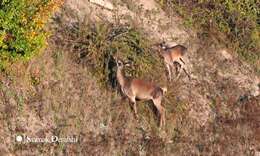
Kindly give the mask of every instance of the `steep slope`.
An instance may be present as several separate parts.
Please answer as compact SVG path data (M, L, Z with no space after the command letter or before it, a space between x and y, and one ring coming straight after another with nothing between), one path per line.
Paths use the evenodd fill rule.
M113 2L114 11L84 0L67 0L62 9L53 19L48 28L55 34L50 38L49 46L43 54L21 67L18 65L5 75L1 75L0 110L5 113L1 114L1 139L3 143L0 148L1 152L26 155L32 153L36 155L48 151L58 154L75 154L79 153L91 155L210 155L218 154L239 155L252 155L260 151L259 124L260 115L259 76L254 73L250 66L243 62L231 51L225 48L221 43L217 45L202 41L196 34L196 30L188 30L182 24L182 20L178 17L170 17L152 0L129 1L125 0ZM78 27L88 27L89 20L127 26L142 30L151 45L166 40L169 45L182 44L189 48L185 58L188 70L191 74L193 80L189 80L183 73L180 78L171 82L167 81L163 64L155 49L150 49L151 56L144 55L146 59L152 57L156 60L151 71L139 74L143 77L167 86L169 91L163 103L167 110L166 116L167 120L165 129L159 131L157 125L157 119L149 102L138 102L138 111L141 116L139 120L135 119L127 101L120 101L121 97L116 88L105 87L100 84L98 75L93 74L93 68L88 57L81 57L82 51L75 43L88 41L88 37L84 37L84 31L80 32ZM64 136L76 136L80 140L76 143L24 144L15 142L15 135L24 134L31 136L44 137L53 135ZM150 63L143 62L144 67L135 67L140 70L147 67Z
M202 95L197 94L201 88L194 87L190 87L190 85L197 86L202 83L212 87L212 90L205 90L208 94L213 93L217 95L219 91L215 90L217 83L220 83L222 79L227 79L238 85L234 96L252 95L257 97L259 94L259 77L255 75L248 65L238 60L237 56L222 45L210 45L210 43L204 43L196 36L196 32L193 30L188 30L183 26L180 18L176 17L168 17L154 1L141 1L143 0L134 2L124 1L115 6L115 11L107 10L97 5L89 4L88 2L82 1L73 2L67 1L67 7L74 11L78 15L80 20L83 20L85 16L89 16L91 13L91 18L97 20L106 20L112 22L118 22L122 23L133 22L135 26L142 28L151 39L158 43L164 40L168 41L169 46L173 46L177 44L182 44L188 47L189 53L187 56L188 67L195 81L189 82L187 78L182 81L192 84L187 85L183 85L184 89L181 89L180 94L187 98L189 94L195 96L199 99L201 99L201 107L204 107L205 111L209 111L209 106L206 106L210 99L206 98L206 93ZM188 94L189 88L193 88L192 92ZM205 114L204 112L198 111L197 113ZM107 3L111 3L108 0Z

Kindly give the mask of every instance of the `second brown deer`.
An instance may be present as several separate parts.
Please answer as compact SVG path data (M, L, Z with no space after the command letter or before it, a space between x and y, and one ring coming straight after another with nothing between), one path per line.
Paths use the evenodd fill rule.
M175 67L177 75L176 77L178 78L180 76L180 72L183 70L189 78L190 80L190 76L186 70L185 65L185 63L183 57L186 53L187 52L187 48L181 45L177 45L172 47L169 47L165 45L165 42L163 42L157 45L159 45L159 52L162 57L163 57L166 68L167 68L169 79L171 82L172 78L171 73L175 65ZM180 69L178 71L178 65Z
M152 100L154 105L157 109L160 115L160 127L164 125L165 125L165 109L161 104L162 99L164 94L166 93L167 89L163 87L159 87L158 85L148 81L131 77L125 76L123 69L125 65L126 66L130 64L126 63L125 63L119 59L115 58L117 66L117 71L116 75L118 83L120 84L121 90L122 91L124 95L126 95L133 104L133 107L135 115L137 116L136 99L145 100Z

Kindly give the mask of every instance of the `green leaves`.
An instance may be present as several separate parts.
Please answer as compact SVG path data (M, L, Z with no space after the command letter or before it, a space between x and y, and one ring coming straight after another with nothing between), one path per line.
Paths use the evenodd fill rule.
M72 43L64 43L72 46L75 57L77 61L87 65L93 74L98 79L101 86L113 87L116 79L115 74L116 69L114 57L120 58L125 61L130 61L133 63L133 67L129 68L126 68L127 75L140 76L140 77L144 76L152 78L160 76L156 73L151 71L160 68L161 70L161 66L158 66L159 60L155 52L153 53L150 45L151 41L145 35L142 30L138 29L133 26L123 25L116 25L111 23L99 22L94 22L90 20L78 25L75 30L71 31L65 31L69 34L63 34L63 38L68 38L65 40L76 41ZM70 30L68 27L68 29L60 27L63 29Z
M1 7L0 14L0 70L4 69L2 64L7 64L12 62L12 60L22 59L23 60L28 60L32 56L36 54L45 44L46 34L43 29L43 27L47 20L50 12L53 10L52 7L55 7L56 1L52 0L2 0L0 3L0 9ZM48 14L44 13L47 12Z

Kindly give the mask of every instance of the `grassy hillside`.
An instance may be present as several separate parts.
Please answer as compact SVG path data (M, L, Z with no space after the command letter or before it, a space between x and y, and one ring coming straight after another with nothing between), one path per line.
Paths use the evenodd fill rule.
M49 38L47 46L42 53L26 62L17 62L0 74L0 111L5 113L0 113L0 153L6 155L43 155L47 153L51 155L235 155L254 155L260 150L259 121L260 104L259 83L254 71L231 53L229 58L219 53L225 45L220 41L216 44L208 45L206 41L199 36L185 35L181 23L187 21L182 19L168 18L169 13L161 10L144 10L153 4L157 7L156 3L147 4L146 0L138 2L126 1L118 4L119 9L113 12L92 4L85 0L77 1L72 0L65 2L59 13L53 16L48 26L52 34ZM167 86L168 91L162 102L166 110L166 126L160 131L158 127L158 115L151 101L138 101L137 107L139 118L135 118L128 100L123 98L115 78L116 68L113 56L117 56L124 60L129 60L133 62L133 66L126 69L126 74L156 82L162 86ZM188 52L186 57L188 70L193 77L190 81L183 73L178 80L168 82L164 65L156 50L152 45L160 40L161 36L172 38L188 47ZM15 141L17 135L24 135L32 137L50 137L54 135L61 137L75 137L79 140L75 143L56 142L52 143L23 143ZM135 12L131 12L125 8L135 8ZM150 28L158 30L159 34L152 32ZM174 19L173 24L169 19ZM189 28L190 32L194 31Z
M162 0L158 1L168 13L177 14L184 18L184 24L189 28L193 28L195 27L198 31L200 38L206 40L211 39L215 39L226 45L227 47L232 49L240 55L242 59L246 60L249 63L254 66L259 74L260 66L259 62L260 58L260 36L260 23L259 19L260 11L260 3L255 0L244 0L240 1L224 0L210 1L212 0L192 1L186 0L182 1L174 0Z

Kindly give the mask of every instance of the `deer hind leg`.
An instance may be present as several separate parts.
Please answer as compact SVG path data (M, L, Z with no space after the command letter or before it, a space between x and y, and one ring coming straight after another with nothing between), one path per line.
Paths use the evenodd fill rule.
M188 76L189 80L191 80L190 73L189 75L185 68L183 68L184 71L187 76Z
M160 128L165 125L165 109L162 105L161 107L161 99L163 98L160 97L156 99L153 99L153 102L158 111L160 115L160 122L159 126Z
M189 80L191 80L190 73L189 75L186 69L186 65L182 64L181 67L180 72L182 69L187 76L188 76Z
M180 57L180 61L184 64L185 64L184 60L181 58Z
M182 58L180 58L181 63L180 62L178 62L181 65L181 69L180 70L182 70L182 68L185 73L187 75L189 79L191 79L190 74L188 74L187 70L186 70L186 66L185 63ZM181 64L182 63L182 64Z

